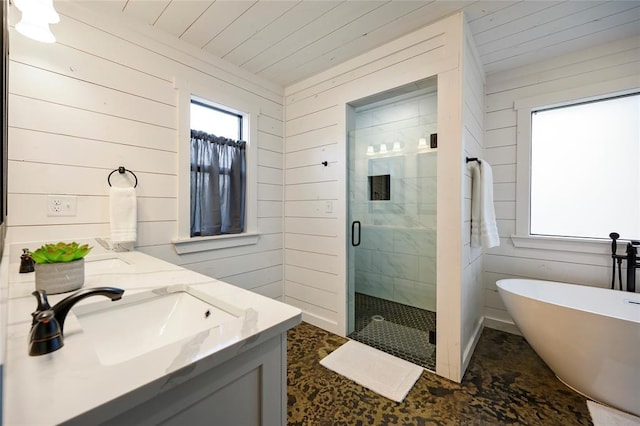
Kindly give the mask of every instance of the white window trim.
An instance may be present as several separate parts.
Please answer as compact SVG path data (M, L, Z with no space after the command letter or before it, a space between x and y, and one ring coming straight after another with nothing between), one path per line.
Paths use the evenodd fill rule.
M216 236L200 237L192 237L185 239L180 239L172 241L178 254L182 254L233 247L256 244L259 238L259 233L242 233L240 234L228 234Z
M517 182L516 187L516 213L515 234L510 237L515 247L553 250L586 253L601 253L610 254L611 240L568 237L540 236L530 234L530 173L531 151L531 112L544 107L562 106L584 101L593 100L632 93L638 91L640 85L637 77L630 77L621 79L603 82L596 84L583 86L568 90L555 92L514 101L514 109L517 114L517 133L516 140L517 144L516 173Z
M178 235L172 241L178 254L190 253L256 244L260 236L257 226L257 160L258 122L259 112L253 104L246 102L230 93L226 93L218 88L205 87L192 82L176 80L173 85L177 92L178 138L178 194L177 198L178 206ZM247 142L246 157L246 196L245 205L246 213L244 233L204 237L190 237L190 230L190 157L190 107L192 97L202 100L243 115L243 139Z

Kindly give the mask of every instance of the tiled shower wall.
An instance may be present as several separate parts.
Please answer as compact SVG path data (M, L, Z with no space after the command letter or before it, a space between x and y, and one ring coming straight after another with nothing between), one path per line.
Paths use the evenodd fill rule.
M355 263L356 291L373 296L433 311L436 311L436 200L437 150L429 147L431 133L436 133L437 115L437 98L435 92L409 96L405 95L394 101L356 108L356 128L350 135L350 143L355 143L355 154L350 162L350 208L352 219L361 221L361 244L355 250ZM368 176L390 175L390 200L370 200ZM387 152L379 152L384 144Z

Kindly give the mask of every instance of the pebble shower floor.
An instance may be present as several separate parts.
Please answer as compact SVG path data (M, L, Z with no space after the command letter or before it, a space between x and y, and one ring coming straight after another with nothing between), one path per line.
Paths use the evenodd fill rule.
M435 345L429 343L429 331L436 331L436 313L359 293L355 293L355 330L348 337L355 340L423 367L435 372Z

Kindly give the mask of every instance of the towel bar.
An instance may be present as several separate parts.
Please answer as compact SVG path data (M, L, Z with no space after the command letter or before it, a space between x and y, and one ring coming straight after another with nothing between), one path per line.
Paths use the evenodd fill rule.
M133 176L135 180L134 187L135 188L137 187L138 181L137 177L134 172L131 171L122 166L117 167L119 168L113 170L108 176L108 183L110 187L112 186L110 180L111 176L117 171L118 173L123 174L128 171Z
M479 165L480 163L481 165L481 160L475 157L466 157L466 162L468 163L472 161L477 161Z

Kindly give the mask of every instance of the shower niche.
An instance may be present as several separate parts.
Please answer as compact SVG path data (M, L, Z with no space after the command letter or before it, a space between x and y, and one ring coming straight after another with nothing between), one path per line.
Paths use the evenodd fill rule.
M348 268L349 336L357 340L435 371L435 345L429 342L429 334L435 333L436 313L436 220L437 148L431 143L432 135L437 132L437 80L431 78L353 102L349 104L347 122L349 126L347 146L348 170L348 224L358 223L354 230L360 243L356 246L350 244L348 251ZM388 336L395 336L396 341L389 340Z
M392 214L399 214L404 212L404 180L405 156L390 156L381 158L371 158L367 159L366 170L368 185L367 191L368 195L368 212L375 215Z
M390 190L390 174L385 175L369 176L369 201L382 200L390 200L391 193Z

